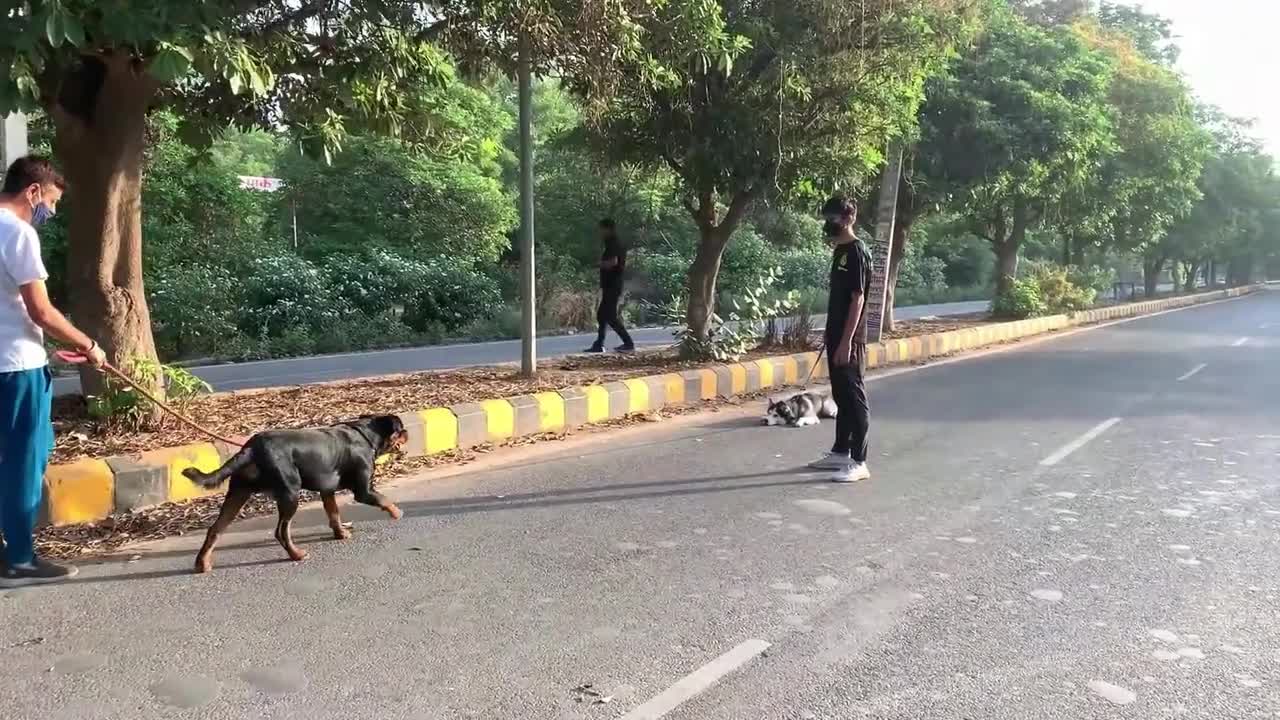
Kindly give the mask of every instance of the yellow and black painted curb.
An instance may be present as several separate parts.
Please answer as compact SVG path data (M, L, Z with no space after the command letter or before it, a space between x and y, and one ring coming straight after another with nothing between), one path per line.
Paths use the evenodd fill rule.
M660 409L796 385L812 374L815 379L826 378L825 362L814 368L819 353L810 352L707 367L680 372L509 398L483 400L441 408L431 408L400 413L410 436L405 451L410 456L428 455L542 433L557 432ZM168 502L180 502L222 492L195 487L181 472L191 466L207 472L216 469L236 449L219 443L198 443L149 451L136 456L89 459L48 467L43 520L55 525L91 522L119 513ZM868 347L869 368L912 362L1055 331L1074 326L1143 315L1245 295L1255 290L1254 286L1116 306L1076 313L980 326L936 334L884 341Z

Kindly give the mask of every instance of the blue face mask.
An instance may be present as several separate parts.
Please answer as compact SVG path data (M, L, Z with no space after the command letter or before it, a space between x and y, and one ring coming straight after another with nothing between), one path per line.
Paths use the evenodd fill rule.
M32 208L32 220L31 224L35 227L41 226L54 216L55 214L44 201L40 201Z
M35 228L41 226L54 216L55 213L49 209L45 203L42 202L33 209L32 220L32 224Z

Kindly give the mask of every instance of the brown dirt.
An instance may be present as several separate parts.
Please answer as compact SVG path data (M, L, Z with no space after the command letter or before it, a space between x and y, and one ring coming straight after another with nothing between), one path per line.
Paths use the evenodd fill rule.
M357 380L212 394L194 398L186 407L186 415L223 436L250 435L260 430L325 425L363 414L397 412L548 391L696 368L705 364L680 360L671 349L630 355L575 356L542 362L536 379L525 379L509 366L467 368L451 371L404 374ZM54 410L56 443L51 462L64 463L87 457L111 457L206 440L204 436L167 417L155 430L137 430L103 423L90 418L82 398L58 398ZM903 337L954 330L988 322L982 315L902 322L888 337ZM753 351L746 360L791 352L780 347Z

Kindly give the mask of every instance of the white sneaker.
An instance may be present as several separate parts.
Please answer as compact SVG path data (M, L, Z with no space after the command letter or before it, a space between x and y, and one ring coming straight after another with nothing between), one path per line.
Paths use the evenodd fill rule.
M868 467L865 462L857 462L851 461L847 469L839 470L831 477L833 482L845 484L858 482L870 479L870 472Z
M853 466L854 462L847 453L840 453L832 452L808 464L807 468L818 470L823 470L846 471Z

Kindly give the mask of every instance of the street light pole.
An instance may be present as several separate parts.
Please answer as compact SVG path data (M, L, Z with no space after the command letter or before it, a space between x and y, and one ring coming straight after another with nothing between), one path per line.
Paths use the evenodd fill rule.
M527 377L535 376L537 368L536 341L534 219L534 190L531 79L531 61L528 34L522 30L520 35L518 64L520 159L519 191L520 195L520 254L521 320L522 354L521 361L522 373Z

